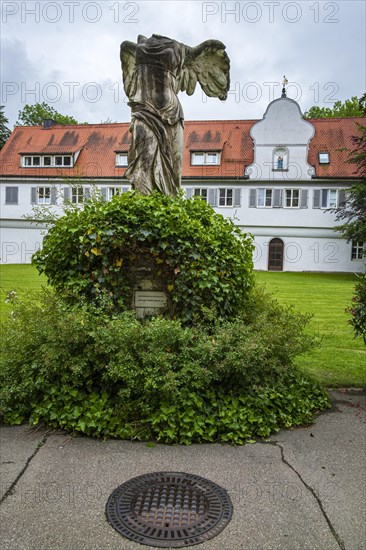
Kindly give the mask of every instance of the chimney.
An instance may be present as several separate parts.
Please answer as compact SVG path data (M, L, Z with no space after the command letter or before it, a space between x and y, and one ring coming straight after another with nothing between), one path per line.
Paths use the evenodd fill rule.
M48 129L55 125L57 125L57 122L52 119L45 119L43 122L43 129Z

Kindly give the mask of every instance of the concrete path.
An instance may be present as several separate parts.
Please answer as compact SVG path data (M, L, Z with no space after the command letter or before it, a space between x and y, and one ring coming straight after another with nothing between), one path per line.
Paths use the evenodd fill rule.
M226 445L158 446L151 448L145 444L111 440L103 443L87 438L70 438L65 435L31 431L27 426L15 427L1 426L1 500L0 513L2 550L135 550L151 548L126 540L106 522L105 505L111 492L123 482L138 475L156 471L181 471L206 477L226 488L232 499L234 510L231 522L218 536L195 547L204 550L314 550L366 550L366 392L332 392L334 409L318 417L312 427L282 431L267 442L235 447Z

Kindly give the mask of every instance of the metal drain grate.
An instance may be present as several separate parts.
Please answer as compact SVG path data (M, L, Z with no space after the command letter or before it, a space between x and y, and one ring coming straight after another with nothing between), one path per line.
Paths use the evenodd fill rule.
M163 548L179 548L197 544L214 537L222 531L230 521L232 514L232 503L225 489L210 481L197 475L175 472L157 472L136 477L126 482L113 491L106 504L106 515L110 524L125 537L138 543Z

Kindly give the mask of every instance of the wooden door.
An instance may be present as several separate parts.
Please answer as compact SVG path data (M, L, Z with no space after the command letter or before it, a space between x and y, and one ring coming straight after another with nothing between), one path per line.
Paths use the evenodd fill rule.
M269 271L283 271L284 242L279 238L275 238L270 241L269 245L268 268Z

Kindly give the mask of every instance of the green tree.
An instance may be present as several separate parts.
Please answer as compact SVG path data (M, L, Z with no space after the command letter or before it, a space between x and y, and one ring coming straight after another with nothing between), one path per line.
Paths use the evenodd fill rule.
M340 100L335 102L332 108L326 107L313 106L308 110L304 114L304 118L333 118L356 117L362 117L366 116L366 109L364 97L363 95L359 100L355 95L351 99L347 99L343 104Z
M0 149L2 148L9 137L11 133L11 130L9 129L7 125L9 121L8 120L5 115L4 110L4 106L0 106Z
M67 115L63 115L57 112L53 107L48 105L48 104L44 102L42 103L37 103L33 105L25 105L23 109L19 111L18 115L19 119L16 123L18 125L32 126L37 125L42 125L45 119L50 119L54 120L57 124L66 125L75 125L79 123L74 117Z
M349 189L347 193L347 200L341 208L337 209L333 209L337 222L344 222L340 225L336 226L336 230L341 232L343 236L348 241L353 241L366 242L366 126L358 125L359 135L352 138L355 148L349 153L349 157L347 162L356 166L354 174L360 178L360 181L354 183Z
M353 184L348 191L346 203L338 210L333 209L337 221L343 221L344 223L335 227L348 241L356 241L366 243L366 126L358 125L359 135L352 138L355 148L349 154L348 162L356 166L354 174L360 177L360 181ZM366 344L366 275L364 274L359 278L355 288L355 294L352 299L352 306L346 310L352 315L349 322L353 327L355 336L361 336ZM366 256L366 251L364 248L364 253Z

